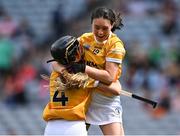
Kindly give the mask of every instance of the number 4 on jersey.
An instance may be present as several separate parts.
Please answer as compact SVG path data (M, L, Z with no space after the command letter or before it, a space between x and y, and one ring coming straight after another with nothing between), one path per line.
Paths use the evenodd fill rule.
M61 92L61 97L57 97L60 92L59 91L55 91L53 98L53 102L61 102L63 107L64 105L65 107L67 100L68 102L68 97L65 96L65 92Z

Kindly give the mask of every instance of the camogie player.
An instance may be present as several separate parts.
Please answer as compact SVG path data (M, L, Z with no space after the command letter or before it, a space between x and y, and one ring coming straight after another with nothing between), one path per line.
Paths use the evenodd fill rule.
M66 69L68 65L72 63L81 61L83 55L84 55L78 42L76 38L71 36L64 36L57 40L51 47L51 54L54 59L47 62L54 61L58 63L58 72L52 71L49 79L50 95L50 99L43 112L43 118L47 123L45 130L44 135L83 135L83 136L87 135L86 127L85 122L86 117L85 116L88 107L89 101L90 103L91 92L90 88L94 88L96 87L102 90L102 91L107 90L115 94L118 94L120 90L115 89L121 87L119 82L114 83L108 86L101 83L97 84L97 81L90 78L85 73L81 73L73 74L67 73ZM76 80L77 76L79 76L79 80ZM74 82L68 79L75 80ZM78 81L79 85L76 85Z
M118 80L121 74L122 68L122 62L125 55L125 51L123 42L118 38L116 34L112 33L117 29L119 29L123 26L122 21L120 14L116 14L113 10L105 7L99 7L93 11L91 16L92 32L84 34L78 38L81 46L85 49L85 53L84 58L87 64L80 62L82 63L71 64L71 71L78 72L84 72L88 74L88 76L92 78L108 85ZM122 121L122 108L120 100L120 96L115 96L107 90L101 91L97 88L92 92L92 99L86 115L86 121L88 124L99 125L104 135L124 135L124 131ZM80 68L86 66L85 70Z

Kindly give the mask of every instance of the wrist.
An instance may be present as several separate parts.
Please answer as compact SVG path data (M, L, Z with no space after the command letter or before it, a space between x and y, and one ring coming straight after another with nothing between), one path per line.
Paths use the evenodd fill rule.
M92 86L97 87L98 86L100 81L99 80L95 80L94 83L94 85Z

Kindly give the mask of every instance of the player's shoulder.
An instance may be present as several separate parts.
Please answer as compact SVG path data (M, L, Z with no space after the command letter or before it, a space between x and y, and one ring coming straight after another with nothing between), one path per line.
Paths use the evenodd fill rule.
M89 32L90 33L85 33L80 36L80 39L93 39L94 35L93 37L93 33Z
M112 33L111 37L110 38L110 43L115 44L117 43L123 45L124 47L124 45L122 41L116 34Z

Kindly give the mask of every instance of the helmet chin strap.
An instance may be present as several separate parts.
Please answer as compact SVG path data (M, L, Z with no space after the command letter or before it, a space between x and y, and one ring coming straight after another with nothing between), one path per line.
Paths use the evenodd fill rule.
M79 46L78 51L77 49L76 62L77 62L81 61L84 57L84 51L82 46Z

